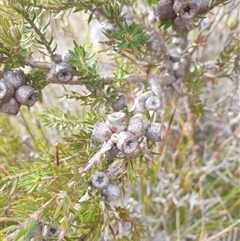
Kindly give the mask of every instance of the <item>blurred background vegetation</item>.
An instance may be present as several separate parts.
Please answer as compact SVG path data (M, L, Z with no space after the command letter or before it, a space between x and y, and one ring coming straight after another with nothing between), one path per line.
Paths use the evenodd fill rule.
M126 41L113 34L103 35L104 28L115 27L108 22L114 19L123 6L145 33L149 32L158 34L170 49L174 49L172 28L165 25L160 27L152 12L153 4L157 2L148 0L130 1L22 1L18 3L23 5L47 39L53 38L53 47L56 53L61 53L67 49L74 50L73 40L80 45L92 46L92 51L99 66L98 73L104 76L115 75L115 80L104 89L109 98L102 99L95 96L85 98L87 90L83 85L67 85L49 84L41 90L41 99L33 108L22 107L18 116L7 116L0 113L0 142L1 174L0 214L1 240L6 240L13 231L18 230L14 240L29 240L28 235L35 230L40 222L57 224L59 231L55 236L40 240L92 240L201 241L237 241L240 237L240 207L239 124L240 120L239 77L239 44L240 40L238 0L226 1L212 1L212 4L221 3L210 11L204 19L197 19L198 26L186 36L190 44L189 49L193 51L189 76L172 86L161 88L162 109L161 114L161 122L168 128L163 141L159 144L147 143L150 158L143 156L128 161L124 159L121 163L126 169L124 173L118 174L116 178L121 184L121 197L113 204L105 203L100 195L89 187L91 176L96 170L106 170L114 160L109 161L105 157L84 176L79 175L78 168L84 166L101 146L91 141L91 131L96 120L106 120L106 114L113 112L110 105L122 92L126 95L129 107L134 100L135 90L143 85L124 81L124 76L146 73L146 66L163 61L165 56L152 54L150 36L146 35L146 42L136 52L129 55L119 45L109 46L107 41ZM14 9L14 2L1 0L1 36L5 34L4 27L6 23L16 24L27 42L26 51L32 57L37 60L49 61L50 57L44 45L36 41L36 33ZM97 12L97 8L104 8L111 18L105 18ZM8 63L11 68L19 68L17 60ZM155 65L150 71L155 74L159 67ZM20 66L27 72L32 69L27 66ZM1 71L5 68L5 64L1 62ZM149 119L154 117L148 113Z

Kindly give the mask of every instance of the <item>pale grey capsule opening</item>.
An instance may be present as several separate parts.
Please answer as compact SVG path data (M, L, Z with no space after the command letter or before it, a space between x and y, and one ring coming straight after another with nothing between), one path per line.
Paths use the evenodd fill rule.
M97 172L92 175L91 183L93 187L93 188L97 189L101 189L106 188L109 184L109 179L108 175L105 172L99 171Z
M4 81L0 81L0 100L2 101L6 101L12 98L14 94L14 90L15 92L13 85L8 82Z
M119 138L117 143L117 147L127 158L131 158L135 157L140 153L141 149L136 136L133 134L129 132L125 131L119 133Z
M160 99L156 96L151 96L153 97L149 97L146 101L145 105L148 110L156 110L160 109L161 105L161 103Z
M66 62L61 62L55 66L55 75L58 80L62 82L67 82L71 80L72 80L73 76L73 69L71 65Z
M116 201L120 194L120 189L118 185L111 183L107 186L107 187L101 190L101 194L105 199L107 202Z
M27 83L27 77L24 73L23 71L19 70L8 70L4 72L4 80L13 85L14 89L16 89L23 85Z
M194 18L198 12L199 7L197 1L191 0L175 0L173 7L173 8L177 15L178 13L180 18L185 20L189 20Z
M13 115L17 115L17 114L19 111L21 105L18 103L14 97L11 98L11 99L4 102L1 102L0 105L0 112L4 113L5 114Z
M21 104L30 107L34 105L38 99L38 95L37 93L31 86L27 85L22 85L24 86L20 86L15 92L15 99Z

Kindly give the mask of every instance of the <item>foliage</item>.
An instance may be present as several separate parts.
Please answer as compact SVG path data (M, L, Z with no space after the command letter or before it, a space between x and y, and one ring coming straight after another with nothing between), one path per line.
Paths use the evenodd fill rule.
M79 240L122 240L145 241L168 240L185 241L238 240L239 234L239 156L239 64L238 1L211 1L210 12L196 20L197 27L187 34L175 35L169 21L162 24L153 15L154 0L129 1L119 0L112 1L90 0L86 1L58 0L43 1L27 0L16 1L0 0L1 5L0 26L0 78L7 69L21 69L25 72L28 82L38 93L39 101L34 107L29 108L22 106L17 116L0 115L1 149L0 210L1 240ZM103 146L92 140L92 132L96 122L105 122L108 115L116 111L115 105L123 97L124 103L120 109L129 117L133 116L140 94L152 89L161 102L161 110L143 110L150 122L161 122L165 127L163 142L155 143L142 137L139 141L142 148L141 155L129 159L120 153L116 158L108 158L104 155L85 173L80 172ZM121 187L121 196L115 202L107 202L99 191L91 187L91 175L98 170L109 171L112 181ZM63 50L68 50L72 57L66 62L71 65L74 76L69 82L62 83L56 79L54 69L57 64L54 60L56 54L63 54ZM38 227L43 227L44 232L38 233ZM163 82L170 76L174 81Z

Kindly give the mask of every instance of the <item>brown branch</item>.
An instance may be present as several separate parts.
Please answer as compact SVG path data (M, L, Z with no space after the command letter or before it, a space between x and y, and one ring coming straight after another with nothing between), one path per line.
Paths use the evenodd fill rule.
M25 65L29 66L33 68L38 68L46 71L46 81L53 84L75 85L84 85L84 81L83 79L79 79L78 76L80 75L80 71L74 70L74 76L72 80L67 82L62 82L56 79L54 70L56 64L53 62L51 62L37 61L31 58L25 58L21 60L25 63ZM161 79L160 79L158 74L153 74L148 76L145 74L130 74L132 75L127 75L122 79L128 83L144 83L146 80L146 78L150 77L154 79L157 78L159 79L159 83L163 86L167 85L165 84L161 84ZM106 84L110 84L116 80L116 76L103 76L104 82ZM0 78L3 78L3 71L0 71Z

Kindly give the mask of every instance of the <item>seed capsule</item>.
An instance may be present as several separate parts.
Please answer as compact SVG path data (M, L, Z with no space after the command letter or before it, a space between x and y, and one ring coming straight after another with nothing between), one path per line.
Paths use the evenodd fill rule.
M179 33L184 33L188 32L194 28L194 24L193 19L187 20L182 19L179 17L177 17L172 21L174 30Z
M149 123L148 120L145 115L141 114L137 114L130 118L127 131L132 133L133 134L137 137L141 137L141 136L145 135L146 131L147 128Z
M184 20L188 20L193 19L198 12L199 8L197 1L191 0L175 0L173 7L173 8L177 15L178 14L180 18Z
M73 57L71 53L70 54L70 50L67 50L63 52L62 59L64 62L68 62L69 60L73 59Z
M162 140L164 136L164 132L165 128L162 124L158 123L150 123L147 129L146 136L148 140L149 138L149 140L154 142L158 142L162 141Z
M126 131L124 131L119 133L119 138L117 143L117 148L128 158L132 158L137 156L140 152L141 151L140 146L137 140L137 137L131 133Z
M112 148L106 153L106 157L107 159L111 159L115 157L115 155L116 157L119 152L119 150L115 144L113 147L112 145Z
M15 99L21 104L29 107L33 106L36 102L38 98L38 94L37 93L31 86L27 85L24 85L20 87L15 91Z
M160 22L165 22L176 17L176 14L174 10L173 11L173 7L174 1L172 0L161 0L160 5L155 8L154 11L155 16L158 17Z
M109 184L109 179L108 175L105 172L99 171L95 173L94 173L92 177L91 183L94 188L97 189L101 189L106 188Z
M126 107L126 103L125 96L123 95L121 95L116 101L112 103L112 107L114 109L112 110L119 111L125 108Z
M11 115L17 115L17 112L18 114L20 108L20 104L17 102L15 98L11 98L11 99L4 102L1 102L0 105L0 112Z
M147 91L143 93L139 96L139 101L144 102L150 97L153 96L155 96L155 93L154 92L150 90L151 91Z
M16 89L23 85L27 83L27 77L24 73L23 71L19 70L8 70L4 72L4 80L13 85L14 89Z
M199 7L198 14L206 14L208 12L209 8L209 0L199 0Z
M105 123L101 122L97 122L94 126L94 128L92 134L92 138L93 140L98 142L103 143L106 141L108 141L111 137L113 133L109 126Z
M118 185L111 183L107 186L107 187L101 190L101 195L106 198L104 199L108 202L114 201L119 197L120 193L120 189Z
M127 129L128 125L128 119L126 113L122 112L115 112L107 116L106 124L108 124L110 128L113 132L118 133Z
M62 61L62 56L59 54L55 54L53 58L53 61L57 64L61 63Z
M161 103L160 99L156 96L151 96L153 97L150 97L147 99L145 104L147 109L150 110L156 110L160 108L161 107Z
M177 80L176 79L174 75L171 75L167 73L160 75L160 79L158 80L160 80L160 84L162 87L171 85L173 83Z
M72 80L73 76L73 69L71 65L70 65L66 62L61 62L55 66L55 75L58 80L62 82L67 82L71 80Z
M5 81L0 81L0 101L6 101L12 98L14 94L14 87L9 83Z

